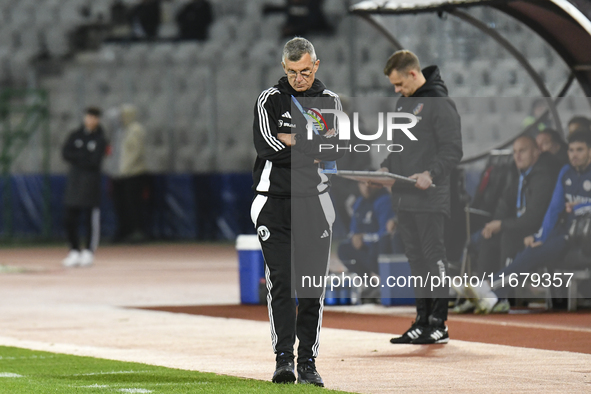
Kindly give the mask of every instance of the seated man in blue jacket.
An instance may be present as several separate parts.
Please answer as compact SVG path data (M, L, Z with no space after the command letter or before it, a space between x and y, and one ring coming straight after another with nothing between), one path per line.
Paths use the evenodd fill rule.
M575 218L591 210L591 133L583 131L577 131L569 136L569 146L568 150L569 164L562 168L540 230L534 235L527 236L524 240L525 249L517 255L511 264L494 274L491 287L485 280L483 286L472 288L478 300L477 313L489 313L493 308L500 298L506 297L509 290L516 286L509 285L508 279L511 274L531 273L542 267L555 266L561 263L567 252L568 231ZM523 280L523 276L518 279Z
M349 238L339 245L338 256L349 270L361 276L365 274L372 276L378 275L378 254L383 253L403 253L400 247L401 243L396 236L391 237L395 230L395 214L392 208L391 196L382 185L364 182L359 182L359 188L361 195L355 202L353 206L353 213L351 221Z

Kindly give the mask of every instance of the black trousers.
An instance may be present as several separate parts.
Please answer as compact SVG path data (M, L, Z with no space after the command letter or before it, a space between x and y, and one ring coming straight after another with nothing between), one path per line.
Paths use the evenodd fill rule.
M508 264L507 260L512 260L524 247L523 240L528 234L507 231L503 231L494 235L489 239L482 238L479 249L476 267L473 267L472 272L478 275L485 273L494 273L506 267Z
M334 209L329 195L326 193L318 196L286 199L273 198L259 195L254 199L251 210L251 217L256 226L264 257L266 281L268 292L267 298L273 350L277 355L293 356L296 334L299 341L297 356L298 362L317 357L324 299L324 286L310 286L311 280L302 285L302 279L308 276L312 278L323 278L327 275L334 218ZM298 304L296 309L296 295Z
M144 223L142 215L143 207L143 200L142 195L144 191L146 183L146 175L137 175L132 177L117 178L112 180L113 188L113 197L115 210L117 217L118 228L115 236L115 240L122 240L133 233L136 232L144 233Z
M431 281L430 277L446 275L447 263L444 242L444 215L440 213L422 213L398 212L398 227L413 276L421 276L425 282L420 286L415 287L415 292L417 312L417 322L430 323L437 326L447 320L449 287L440 286L431 291L430 285Z
M84 225L86 229L86 248L94 252L98 245L100 237L100 209L97 207L91 207L87 208L81 207L74 207L66 206L65 213L65 218L64 222L69 245L71 250L80 250L80 240L78 232L80 223L80 216L82 216Z

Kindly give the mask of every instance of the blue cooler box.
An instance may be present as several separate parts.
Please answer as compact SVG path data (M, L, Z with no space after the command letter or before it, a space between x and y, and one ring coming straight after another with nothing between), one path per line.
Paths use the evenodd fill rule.
M238 235L236 242L236 248L239 260L239 271L240 293L241 304L259 304L259 284L264 275L264 261L259 240L257 235Z
M381 289L380 287L382 305L390 306L393 305L415 305L415 298L414 289L408 285L408 277L411 276L411 272L407 257L403 254L392 254L390 255L380 255L378 259ZM389 287L386 282L389 276L396 277L402 276L406 277L406 287Z

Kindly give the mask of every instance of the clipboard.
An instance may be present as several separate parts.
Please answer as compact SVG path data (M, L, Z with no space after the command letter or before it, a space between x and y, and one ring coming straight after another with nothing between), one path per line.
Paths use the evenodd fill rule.
M368 182L381 184L386 187L390 187L396 183L396 187L414 187L416 183L416 180L403 176L391 173L378 171L360 171L342 170L338 170L336 174L341 177L361 182ZM435 188L434 183L430 187Z

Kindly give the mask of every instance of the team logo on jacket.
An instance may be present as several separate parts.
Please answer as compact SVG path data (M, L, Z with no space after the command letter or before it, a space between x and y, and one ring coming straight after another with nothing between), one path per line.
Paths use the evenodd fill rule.
M265 226L259 226L257 229L257 233L258 235L262 241L266 241L270 237L270 233L269 229Z
M284 122L284 121L280 119L278 122L278 127L285 127L296 128L296 125L292 123Z
M415 108L413 111L413 113L415 116L419 114L423 109L424 107L424 103L419 103Z
M587 192L591 190L591 181L589 180L585 180L583 183L583 187L586 192L587 190Z
M305 108L307 114L306 118L311 120L313 125L319 132L325 129L328 129L326 123L326 122L319 109L315 108Z
M94 141L89 141L87 145L87 149L91 152L93 152L96 148L96 142Z
M572 181L569 177L565 182L566 187L567 186L571 186L572 185Z

